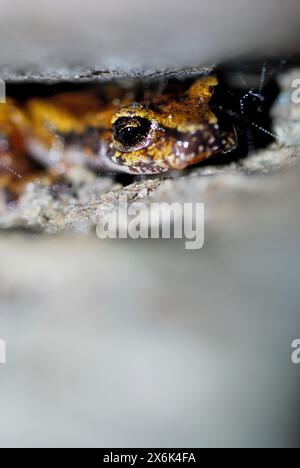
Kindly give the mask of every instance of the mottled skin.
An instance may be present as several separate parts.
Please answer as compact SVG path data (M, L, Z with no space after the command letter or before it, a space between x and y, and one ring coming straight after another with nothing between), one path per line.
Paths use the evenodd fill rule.
M223 128L217 116L211 109L211 103L215 87L219 84L216 77L209 76L196 80L187 90L182 92L167 90L163 92L145 91L142 96L114 85L107 88L105 98L99 96L94 92L79 91L59 94L45 98L32 98L20 104L11 100L0 106L0 185L8 188L13 191L21 191L22 183L37 177L51 180L64 173L69 165L83 165L98 171L108 171L125 172L133 174L153 174L182 169L206 159L216 154L229 152L236 147L236 135L233 126L229 125ZM35 166L36 161L47 170L37 173Z

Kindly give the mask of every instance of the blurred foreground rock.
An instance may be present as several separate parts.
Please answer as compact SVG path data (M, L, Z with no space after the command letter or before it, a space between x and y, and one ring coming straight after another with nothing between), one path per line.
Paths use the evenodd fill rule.
M299 28L299 16L300 6L298 0L251 0L227 0L226 5L220 0L159 1L142 2L138 0L116 1L111 4L92 0L66 0L62 2L57 0L29 0L25 3L21 0L1 0L0 37L1 42L0 59L0 78L9 81L37 81L48 82L110 79L114 77L135 76L149 76L176 71L186 67L200 67L238 58L289 58L300 49Z
M94 236L41 236L1 233L0 238L0 254L2 266L0 273L0 336L7 341L7 365L0 367L0 446L27 447L67 446L122 447L280 446L294 447L299 445L299 410L300 368L291 362L291 342L300 336L299 306L300 222L299 210L300 188L300 168L295 166L275 175L217 174L201 178L196 175L163 183L152 193L156 200L175 199L186 194L188 181L191 194L207 201L206 241L203 250L187 251L183 241L100 241Z

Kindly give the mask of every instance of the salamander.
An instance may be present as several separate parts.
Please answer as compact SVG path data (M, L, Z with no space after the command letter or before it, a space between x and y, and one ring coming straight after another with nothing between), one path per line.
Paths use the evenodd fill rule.
M21 193L27 181L43 178L50 183L54 178L63 174L70 165L82 165L98 172L123 172L131 174L155 174L184 169L217 154L230 152L237 147L237 137L235 128L228 119L220 120L211 104L219 80L214 76L206 76L197 79L183 90L168 88L158 91L149 88L142 93L116 85L108 86L105 97L92 90L85 90L62 92L46 97L34 97L19 101L8 97L6 104L0 104L0 186L17 193Z

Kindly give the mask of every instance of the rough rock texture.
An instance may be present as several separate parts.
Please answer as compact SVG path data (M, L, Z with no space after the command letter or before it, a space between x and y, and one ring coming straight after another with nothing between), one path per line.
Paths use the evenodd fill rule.
M124 187L115 184L112 178L106 177L98 177L87 171L76 168L69 176L68 182L72 182L71 186L63 190L55 191L37 184L30 184L25 193L18 204L11 203L8 208L3 201L0 222L0 228L23 228L38 232L55 233L71 231L88 233L110 212L118 208L120 198L126 196L129 203L139 200L148 204L161 201L174 202L199 201L210 204L213 210L219 205L220 195L232 197L240 195L244 190L247 195L251 191L256 197L257 187L261 185L262 196L265 187L268 193L268 186L262 180L262 175L274 174L300 164L300 146L281 146L274 144L269 148L236 163L219 167L209 166L189 171L187 176L177 173L170 177L145 179Z
M84 206L76 206L63 215L55 216L48 222L44 222L42 225L48 233L77 228L76 224L94 226L109 212L117 207L120 197L127 196L128 202L143 201L148 205L158 202L180 203L201 201L210 207L208 213L215 214L216 210L221 211L220 206L225 200L247 195L257 197L257 192L264 196L264 190L269 191L268 184L260 177L264 174L273 175L289 166L300 166L300 147L281 148L274 145L273 147L248 158L239 164L232 164L228 167L209 167L192 171L189 175L168 179L156 179L135 183L122 189L117 189L102 196L99 200L88 203Z

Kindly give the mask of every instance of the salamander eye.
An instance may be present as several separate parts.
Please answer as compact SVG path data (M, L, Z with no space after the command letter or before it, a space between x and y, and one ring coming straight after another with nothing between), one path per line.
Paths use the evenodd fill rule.
M146 146L149 142L149 138L151 130L151 123L148 119L141 117L119 117L113 125L113 130L115 141L121 148L124 151L129 151L133 149L137 149Z

